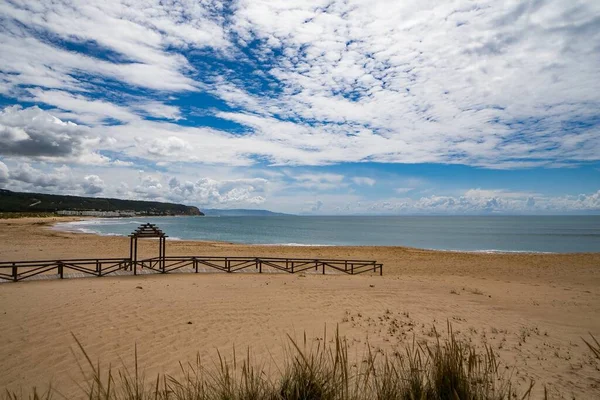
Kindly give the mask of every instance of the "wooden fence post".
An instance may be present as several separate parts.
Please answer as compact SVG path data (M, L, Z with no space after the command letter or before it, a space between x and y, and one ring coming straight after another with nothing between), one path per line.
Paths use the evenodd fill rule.
M196 258L194 257L193 259L193 263L195 271L195 273L198 273L198 263Z
M60 277L60 279L62 279L64 278L63 263L59 261L58 264L58 273Z
M354 263L351 263L351 273L353 276L354 272Z
M18 267L17 267L14 262L12 265L12 269L13 281L16 282L18 281Z

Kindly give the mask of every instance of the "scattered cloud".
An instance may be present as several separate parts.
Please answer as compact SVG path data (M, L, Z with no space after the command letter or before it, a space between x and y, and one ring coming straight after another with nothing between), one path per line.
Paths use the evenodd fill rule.
M254 104L265 104L253 117L237 114L229 117L260 131L261 135L275 135L284 125L272 122L275 114L293 119L297 130L313 131L316 125L326 137L338 137L327 158L337 163L336 150L341 150L352 159L410 163L421 162L458 163L495 168L517 168L550 165L560 159L583 161L597 159L589 149L599 149L597 107L600 100L592 88L597 78L597 48L590 41L590 35L598 40L599 7L590 1L553 1L526 8L516 1L510 4L488 1L445 4L342 1L318 5L294 1L279 2L246 0L241 2L234 15L235 29L247 40L259 40L261 44L256 52L270 60L275 52L283 54L274 59L270 73L284 89L282 96L255 98ZM247 96L237 93L239 107L250 103ZM337 125L342 125L348 134L336 135Z
M118 167L129 167L134 166L134 163L129 161L127 161L117 160L119 159L112 161L111 164Z
M222 180L221 181L208 178L202 178L194 182L189 181L181 182L174 177L169 180L170 196L172 199L191 200L198 204L207 205L224 205L228 206L237 205L257 205L263 203L265 199L264 195L267 189L268 181L260 178L250 179Z
M84 177L84 181L82 184L82 186L86 195L96 195L101 193L104 189L105 185L103 180L99 176L95 175L88 175Z
M577 196L549 196L537 195L533 196L526 192L520 193L513 192L508 194L504 191L498 191L484 195L475 190L470 190L458 196L432 195L415 199L403 197L371 201L365 200L350 202L345 202L341 199L334 203L329 203L314 211L304 209L308 212L321 214L370 215L400 215L429 214L452 215L472 215L557 214L579 212L600 212L600 191L589 194L581 194Z
M58 162L63 163L67 161L94 165L106 163L110 160L96 152L102 140L92 132L88 127L79 125L72 122L66 122L35 106L24 109L20 106L9 106L0 112L0 155Z
M1 160L0 162L0 184L2 184L8 182L9 176L9 171L7 166Z
M320 200L317 200L313 201L307 201L302 209L303 214L304 213L314 214L320 212L323 206L323 202Z
M140 118L125 107L122 107L106 101L91 99L79 94L73 94L65 91L53 90L30 89L29 92L32 96L29 100L57 107L62 110L68 110L70 116L74 117L78 120L91 125L97 125L103 122L112 120L123 122L132 122Z
M144 93L130 95L138 88L166 93L202 91L228 104L230 109L214 108L213 115L247 127L241 137L218 141L217 150L231 149L221 162L236 165L262 159L276 165L324 165L356 161L388 163L447 163L506 169L552 166L565 162L597 161L600 148L598 109L600 99L594 87L598 77L597 65L600 7L593 2L556 0L525 7L516 1L508 4L485 0L447 4L335 1L325 4L291 1L237 0L228 9L217 1L137 2L114 0L92 5L42 0L34 6L11 2L1 5L3 54L0 58L2 92L22 100L50 105L74 120L93 125L109 124L141 125L140 120L148 117L176 121L187 119L181 108ZM172 135L172 126L158 124L143 137L148 143ZM210 127L217 135L228 136L219 127ZM233 59L238 67L222 67Z
M342 183L346 177L324 174L324 176L304 174L304 178L298 181L289 181L285 174L268 178L242 178L230 179L188 176L182 179L170 173L136 171L126 168L116 176L107 168L96 173L83 173L66 166L52 167L42 164L34 166L27 163L16 164L12 167L0 161L0 183L6 189L78 195L97 195L136 199L147 199L192 204L208 208L253 208L266 206L279 211L312 214L383 214L390 215L425 214L463 215L524 214L556 214L578 212L600 212L600 190L574 195L552 195L523 191L472 188L455 195L435 194L419 197L407 197L405 192L396 197L369 199L363 195L332 192L327 182ZM321 190L324 183L325 189L317 195L306 192L302 185L307 182L310 190Z
M167 105L163 103L156 101L152 101L148 102L135 104L132 107L136 110L147 116L177 121L182 118L180 110L178 107Z
M368 177L356 177L352 178L352 180L355 184L360 185L368 186L372 186L376 184L376 180Z
M600 3L588 0L553 0L531 3L482 0L445 3L344 0L308 2L297 0L237 0L227 4L214 0L108 0L91 4L73 1L38 0L34 3L9 1L0 3L0 102L0 182L7 187L184 201L199 204L268 204L289 189L301 200L294 207L311 212L353 212L367 207L374 212L414 212L483 213L595 209L597 198L591 176L581 175L587 183L556 195L548 183L545 194L516 190L473 189L459 193L456 185L428 184L429 192L419 191L432 166L460 165L483 170L505 170L517 178L524 169L577 169L600 163L600 95L596 87L599 79ZM414 181L386 177L384 170L396 168L390 164L415 165ZM202 172L219 165L237 171L230 176L216 176ZM381 164L381 169L354 171L349 164Z
M19 106L10 106L0 112L0 154L7 156L54 157L62 157L74 155L82 151L82 142L88 131L86 127L82 127L70 122L64 122L36 107L25 109Z
M307 173L296 173L290 176L293 181L294 181L293 186L307 189L323 190L321 191L328 190L338 189L341 187L347 186L347 184L343 183L344 175L328 173L313 174Z
M90 84L85 74L92 74L122 81L134 86L158 90L181 91L197 90L198 84L188 75L195 70L186 58L174 50L202 49L208 47L223 52L230 46L222 25L223 17L218 14L222 6L219 2L184 0L166 3L156 0L148 2L128 2L112 0L94 4L40 0L33 5L29 3L5 2L0 9L3 16L3 28L0 35L3 45L2 70L9 85L31 85L55 88L84 89ZM64 49L55 43L61 41L78 46L88 46L97 50L94 56ZM35 32L41 32L51 35L43 40ZM58 39L53 43L47 40L53 38Z
M400 187L402 188L397 188L393 190L398 194L405 194L415 189L411 187Z
M51 169L47 169L43 171L34 167L28 163L23 163L14 168L9 170L8 187L16 190L33 191L38 190L56 192L58 193L71 192L78 189L73 177L71 168L65 165Z
M190 144L184 140L180 138L174 136L170 136L164 139L156 139L150 142L149 146L147 150L149 154L160 157L169 157L174 156L182 152L192 151Z

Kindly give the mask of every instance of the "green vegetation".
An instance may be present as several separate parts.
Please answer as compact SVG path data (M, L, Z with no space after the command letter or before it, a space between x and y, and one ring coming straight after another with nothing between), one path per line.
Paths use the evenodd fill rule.
M530 396L532 383L526 392L518 396L507 378L500 373L499 364L491 348L479 354L471 344L459 341L449 328L449 337L430 346L413 344L406 347L404 353L396 353L390 356L381 356L368 347L363 362L354 363L348 359L348 343L336 333L331 345L326 344L326 340L319 341L316 347L307 345L306 336L303 344L290 339L285 366L274 379L267 377L263 368L254 367L249 352L240 364L234 355L232 362L227 362L219 353L219 361L213 369L205 369L198 358L195 365L181 365L180 377L158 375L154 381L145 381L137 364L136 348L134 372L125 369L115 372L111 370L104 372L91 359L80 342L75 339L85 359L82 372L89 375L89 379L82 379L81 386L86 398L93 400L257 400L365 400L369 399L386 400L411 400L458 399L479 400L524 399ZM28 399L52 399L51 391L39 396L35 391ZM13 393L7 393L5 398L13 400L24 398Z
M123 200L119 199L70 196L17 192L0 189L0 213L53 213L60 210L77 211L130 211L147 215L203 215L197 207L183 205L179 204L145 201Z

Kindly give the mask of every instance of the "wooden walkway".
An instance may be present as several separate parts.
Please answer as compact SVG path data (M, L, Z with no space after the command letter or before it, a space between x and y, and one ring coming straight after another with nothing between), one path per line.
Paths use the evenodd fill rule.
M218 272L232 273L237 272L274 273L310 273L329 274L333 273L354 275L371 272L378 272L382 276L383 264L368 260L311 259L299 258L245 257L176 256L143 259L133 262L131 258L79 259L24 261L0 262L0 282L7 281L17 282L24 280L61 278L59 279L89 276L100 277L110 275L131 275L157 273L195 273Z

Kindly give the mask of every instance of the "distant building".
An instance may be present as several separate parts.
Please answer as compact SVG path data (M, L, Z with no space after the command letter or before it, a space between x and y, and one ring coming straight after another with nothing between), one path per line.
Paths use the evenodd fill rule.
M133 211L127 210L107 211L85 210L60 210L56 212L58 215L69 216L81 216L104 217L132 217L137 214Z

